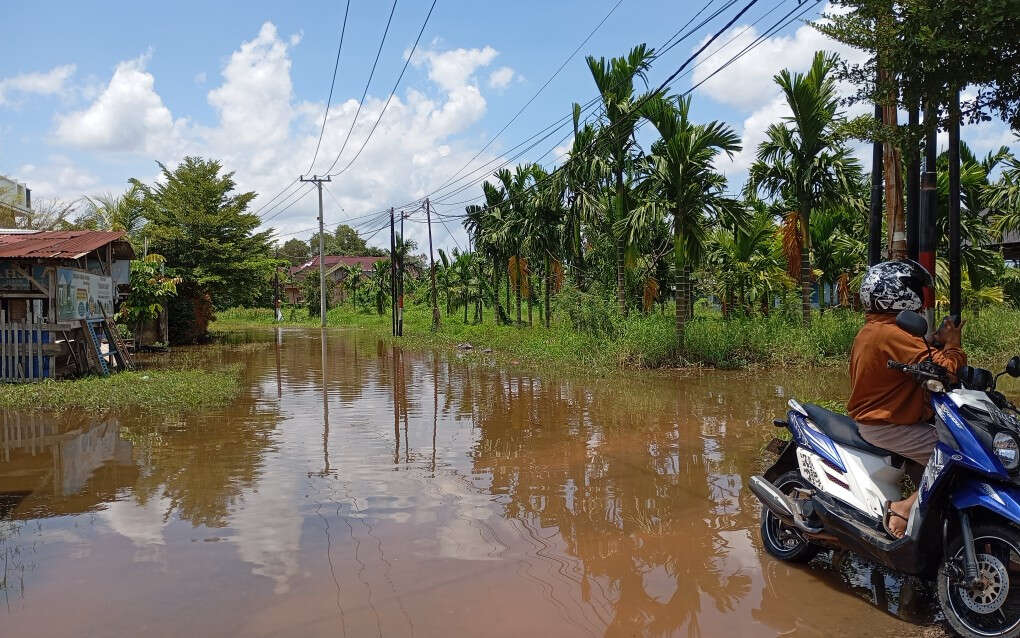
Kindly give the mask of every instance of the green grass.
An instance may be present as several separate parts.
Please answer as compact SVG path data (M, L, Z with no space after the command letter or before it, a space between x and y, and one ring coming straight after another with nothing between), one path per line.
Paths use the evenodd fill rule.
M778 310L769 316L735 317L725 321L718 312L700 307L686 330L681 347L677 348L673 313L669 307L665 313L633 314L627 318L611 317L591 331L575 329L565 311L558 312L550 329L540 325L536 309L533 326L495 326L491 310L486 310L483 324L464 324L462 311L443 316L441 331L432 332L429 308L415 304L406 309L404 336L399 342L410 348L447 348L466 342L474 346L472 357L489 348L492 357L503 361L600 371L632 367L646 368L708 366L723 368L762 368L800 365L845 367L855 335L864 321L861 313L833 308L815 316L809 328L802 326L797 318ZM964 344L973 364L1000 370L1009 356L1020 353L1020 310L1003 307L985 309L977 316L971 316L964 331ZM327 326L355 328L390 340L390 318L365 309L357 312L347 305L328 311ZM237 308L218 313L212 330L230 330L274 323L272 310ZM309 317L304 309L284 310L285 324L318 325L318 317Z
M213 370L189 369L159 369L119 373L104 377L93 376L72 380L47 380L39 383L0 386L0 407L18 409L60 409L79 408L91 410L132 407L162 413L221 406L233 400L241 390L239 365L232 365Z

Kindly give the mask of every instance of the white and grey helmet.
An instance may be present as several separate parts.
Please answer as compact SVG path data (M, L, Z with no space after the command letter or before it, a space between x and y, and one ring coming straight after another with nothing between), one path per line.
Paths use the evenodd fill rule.
M929 272L916 261L906 259L879 263L869 268L861 284L860 299L866 311L873 313L896 313L902 310L918 311L923 307L924 288L932 286L932 278Z

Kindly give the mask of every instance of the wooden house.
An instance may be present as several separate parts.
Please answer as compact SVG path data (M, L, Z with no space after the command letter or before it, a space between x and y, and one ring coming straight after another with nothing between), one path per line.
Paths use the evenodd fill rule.
M25 381L72 376L92 372L106 374L112 369L130 367L130 359L112 321L116 305L129 286L130 262L136 255L122 231L33 231L0 229L0 381Z

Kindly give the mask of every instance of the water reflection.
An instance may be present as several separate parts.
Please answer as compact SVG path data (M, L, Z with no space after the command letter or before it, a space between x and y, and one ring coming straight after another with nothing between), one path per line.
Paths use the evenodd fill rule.
M4 588L12 602L4 626L41 635L128 635L142 625L173 628L166 635L435 635L496 633L550 635L815 635L839 629L849 636L912 630L892 615L923 623L931 619L925 593L850 556L802 570L767 559L757 542L757 503L742 485L757 470L770 422L788 396L843 396L847 387L840 375L668 374L589 379L520 373L437 353L409 353L351 333L274 329L252 342L221 346L216 361L242 361L248 390L227 410L166 417L148 414L0 414L0 547L22 585ZM87 611L107 599L135 601L110 618Z

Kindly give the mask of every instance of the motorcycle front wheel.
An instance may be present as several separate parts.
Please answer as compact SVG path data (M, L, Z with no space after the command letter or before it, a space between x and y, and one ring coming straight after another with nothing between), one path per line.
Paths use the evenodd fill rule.
M957 573L957 569L945 562L940 566L937 579L937 591L941 609L952 629L965 638L1020 638L1020 532L1005 524L978 525L973 531L979 583L976 587L965 587ZM964 552L962 538L957 538L951 545L947 555L952 557L952 562L962 570Z
M762 510L761 533L763 545L766 551L775 558L787 562L804 563L817 555L821 548L807 541L799 530L787 525L763 506ZM797 489L810 489L809 484L804 480L799 471L794 470L785 473L772 482L782 493L789 495Z

